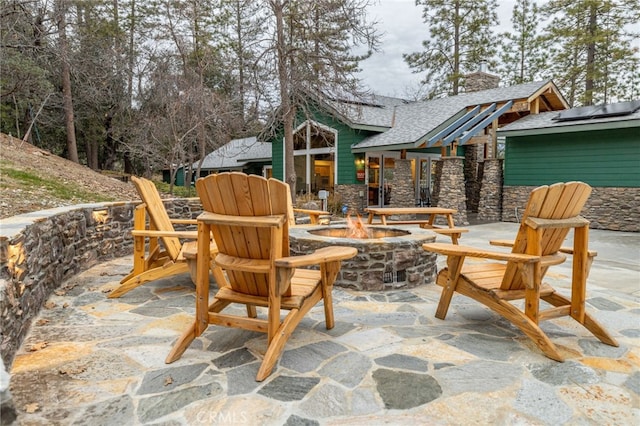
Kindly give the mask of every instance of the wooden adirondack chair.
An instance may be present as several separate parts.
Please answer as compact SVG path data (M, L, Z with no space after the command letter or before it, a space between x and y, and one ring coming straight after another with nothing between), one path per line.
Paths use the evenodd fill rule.
M619 345L595 319L585 311L586 281L592 260L596 253L588 250L588 236L589 222L579 215L591 192L591 186L581 182L570 182L538 187L531 192L516 239L508 245L512 246L511 253L503 253L462 246L436 243L422 245L424 249L447 256L447 267L440 271L436 281L443 289L436 313L437 318L444 319L454 292L470 297L487 306L510 321L532 340L547 357L562 362L563 358L554 344L539 326L540 321L563 316L571 316L604 343L614 346ZM566 258L566 254L572 254L572 290L570 299L559 294L550 286L541 281L550 266L562 263ZM466 257L492 259L503 263L480 263L463 265ZM571 228L575 229L573 249L561 247ZM524 299L524 310L517 308L511 301ZM554 306L545 310L540 311L540 299ZM503 241L496 245L506 245Z
M270 374L292 332L310 309L323 299L326 327L330 330L334 325L332 301L332 287L343 260L356 256L356 248L335 246L321 249L310 255L289 257L289 232L292 216L289 186L281 181L235 172L207 176L196 182L197 191L202 201L204 212L198 218L198 248L196 314L195 321L176 343L165 361L170 363L178 359L194 339L211 324L240 328L267 333L267 349L255 380L262 381ZM215 259L216 270L215 275L220 288L209 305L209 281L207 271L208 258L207 245L211 232L219 249ZM221 313L223 309L233 303L247 305L247 317ZM257 318L256 306L268 307L266 320ZM281 309L290 311L281 321ZM319 269L301 269L319 265ZM200 250L206 251L201 257ZM226 272L225 277L219 270Z
M132 176L132 180L143 203L136 207L134 214L134 228L132 232L134 242L133 267L131 273L122 279L119 286L109 294L108 298L116 298L141 285L148 282L186 272L191 272L192 278L195 282L195 255L197 248L197 231L178 231L174 230L174 224L197 224L194 219L170 219L154 183L147 179ZM210 250L216 252L215 244L211 244ZM180 239L191 240L182 243Z

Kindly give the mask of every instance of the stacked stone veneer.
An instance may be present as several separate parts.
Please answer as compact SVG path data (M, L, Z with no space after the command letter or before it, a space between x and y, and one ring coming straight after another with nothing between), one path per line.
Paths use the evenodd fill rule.
M593 187L592 193L581 214L590 221L590 228L595 229L605 229L610 230L636 232L640 231L640 188ZM532 186L503 186L503 198L502 221L519 222L530 192L536 187Z
M133 226L133 211L138 202L121 202L79 205L31 213L3 219L0 237L0 259L2 266L0 273L0 309L1 333L0 353L5 365L10 365L32 321L53 291L57 289L63 281L105 260L130 254L132 250L132 240L130 232ZM166 200L166 208L172 218L196 217L201 211L199 199Z
M347 205L350 212L354 212L363 213L365 208L367 207L367 192L368 190L367 185L361 184L355 184L351 185L345 184L335 185L335 193L340 195L340 198L343 205Z
M396 159L393 177L391 180L391 192L390 207L405 207L415 205L415 191L413 183L413 177L412 173L411 160L403 159Z
M497 222L502 220L502 193L503 171L502 164L504 160L498 159L485 159L483 163L482 183L480 191L478 210L478 220L488 222Z
M436 271L436 255L423 249L421 244L435 242L435 233L416 227L398 226L391 227L406 232L408 235L371 239L337 238L324 237L315 235L310 232L322 227L301 227L291 229L290 234L291 255L301 255L310 253L320 248L335 245L344 245L358 248L358 254L353 258L342 262L341 268L335 282L336 286L368 291L391 290L403 288L409 288L434 283ZM385 275L396 278L385 283ZM397 279L399 271L404 279Z
M464 157L444 157L437 161L436 172L439 177L434 185L434 199L436 207L457 209L457 213L454 216L454 220L457 226L467 225L466 192L465 187L463 165ZM438 220L442 220L441 216Z
M466 203L467 212L477 212L479 203L480 191L482 180L482 167L483 163L480 161L484 146L482 145L469 145L464 148L465 155L465 159L463 168L464 172Z
M467 93L495 88L499 87L500 77L483 71L477 71L469 74L465 76L464 83L464 88Z

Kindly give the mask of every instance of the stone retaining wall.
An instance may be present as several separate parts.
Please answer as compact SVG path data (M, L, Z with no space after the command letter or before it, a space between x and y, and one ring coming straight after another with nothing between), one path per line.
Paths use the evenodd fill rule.
M590 221L590 228L620 231L636 232L640 231L640 188L626 188L594 187L592 193L583 210L582 215ZM503 199L502 220L509 222L519 222L529 194L535 187L531 186L503 186Z
M101 262L132 253L132 240L130 232L133 226L133 212L138 202L118 202L112 203L86 204L35 212L3 219L0 229L0 406L2 422L11 425L17 415L10 392L8 370L33 320L49 297L65 280ZM195 218L203 211L198 198L163 200L171 218Z
M133 211L138 202L118 202L113 203L87 204L36 212L3 219L0 236L0 260L2 267L0 271L0 354L6 366L10 365L32 321L51 294L65 280L105 260L131 254L132 242L130 231L133 225ZM165 204L170 216L175 218L196 217L202 211L198 198L165 200Z

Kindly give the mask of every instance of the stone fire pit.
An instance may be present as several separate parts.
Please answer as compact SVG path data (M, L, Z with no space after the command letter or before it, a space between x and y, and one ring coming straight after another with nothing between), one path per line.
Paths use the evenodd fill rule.
M422 244L435 241L435 233L415 226L386 226L368 225L369 238L348 238L348 228L344 225L333 225L329 226L290 227L290 243L292 255L307 254L319 248L334 245L344 245L358 248L358 255L352 259L343 262L341 270L335 283L338 286L360 290L375 291L414 287L434 282L436 271L436 255L422 249Z

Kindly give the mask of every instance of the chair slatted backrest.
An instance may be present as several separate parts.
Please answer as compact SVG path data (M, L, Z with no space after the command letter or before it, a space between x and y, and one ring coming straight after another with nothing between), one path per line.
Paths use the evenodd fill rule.
M211 229L218 248L218 256L229 256L238 259L238 263L246 261L256 263L267 261L271 262L271 274L275 269L273 262L278 258L289 256L289 244L290 192L288 185L276 179L266 179L260 176L235 172L210 175L196 181L196 188L205 211L222 215L239 216L264 216L281 215L286 218L281 234L281 241L273 241L272 229L266 227L227 225L216 224ZM231 287L238 292L266 297L269 293L270 274L266 273L235 270L230 266L225 269ZM289 296L290 288L283 293Z
M516 239L512 249L512 253L527 253L545 256L557 253L561 247L571 228L567 227L545 229L542 234L539 248L528 247L529 242L525 222L528 217L546 219L565 219L574 217L579 215L591 193L591 187L583 182L568 182L566 183L558 183L548 186L540 186L531 192L524 212ZM518 272L516 263L509 263L502 281L501 289L506 290L523 288L523 283Z
M132 176L131 178L135 186L140 197L145 204L149 217L151 229L161 231L175 231L158 191L154 183L148 179ZM175 237L160 237L164 247L171 259L177 259L181 249L182 245L179 239Z

